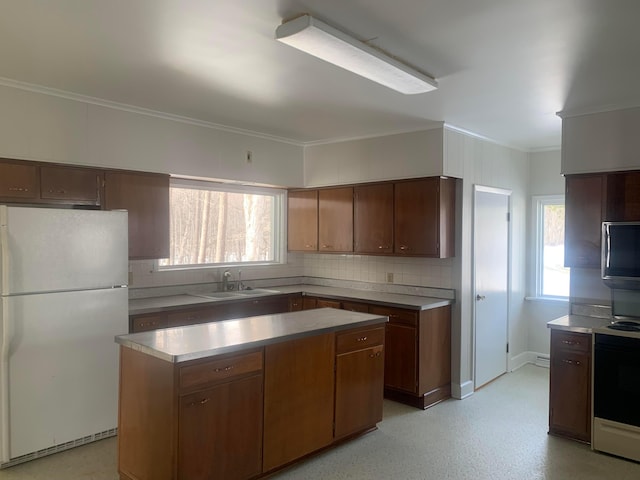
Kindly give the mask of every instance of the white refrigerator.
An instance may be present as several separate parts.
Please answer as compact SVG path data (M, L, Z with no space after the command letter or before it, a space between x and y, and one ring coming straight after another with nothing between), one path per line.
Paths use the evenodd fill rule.
M127 212L0 206L0 429L0 468L116 434L118 399L118 349L113 336L128 332L128 251Z

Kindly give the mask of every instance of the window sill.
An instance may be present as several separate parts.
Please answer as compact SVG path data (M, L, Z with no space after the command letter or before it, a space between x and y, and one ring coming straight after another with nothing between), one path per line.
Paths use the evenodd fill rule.
M567 297L545 297L539 296L541 297L525 297L525 301L537 302L560 303L569 303L569 298Z

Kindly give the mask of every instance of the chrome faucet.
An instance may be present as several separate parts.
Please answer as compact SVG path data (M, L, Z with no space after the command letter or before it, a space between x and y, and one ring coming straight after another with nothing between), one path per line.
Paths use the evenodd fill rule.
M241 270L238 270L238 277L237 286L237 290L241 291L246 289L245 285L243 284L241 274Z
M222 289L223 291L227 291L231 289L230 287L229 280L231 276L231 274L229 270L228 269L223 272L222 279Z

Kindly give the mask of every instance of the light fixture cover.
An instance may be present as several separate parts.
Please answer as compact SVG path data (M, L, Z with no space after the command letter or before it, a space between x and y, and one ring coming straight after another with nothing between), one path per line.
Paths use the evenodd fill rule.
M282 24L276 28L276 39L293 47L390 88L405 94L415 94L428 92L437 88L437 82L432 78L394 59L356 39L308 15L303 15Z

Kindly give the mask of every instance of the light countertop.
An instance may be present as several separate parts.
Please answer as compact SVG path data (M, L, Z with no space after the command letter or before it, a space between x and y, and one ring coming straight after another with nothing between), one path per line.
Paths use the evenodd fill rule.
M177 363L229 353L303 337L347 329L385 323L389 319L384 316L360 313L329 308L251 317L180 327L116 336L115 341L121 345L173 363Z
M594 328L604 327L612 322L607 318L601 318L578 315L567 315L546 323L548 328L573 332L580 333L586 333L591 334Z
M309 285L293 285L291 286L267 287L269 291L274 291L271 295L260 294L258 298L263 298L283 294L301 294L339 300L358 301L387 306L405 308L415 310L426 310L453 304L452 300L439 298L410 295L365 290ZM226 298L213 299L189 294L131 299L129 303L129 311L130 315L151 313L206 304L231 303L253 298L250 294L239 296L230 296Z

